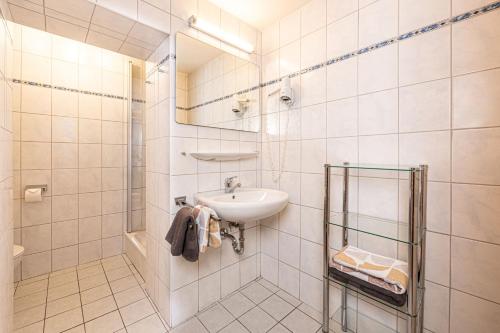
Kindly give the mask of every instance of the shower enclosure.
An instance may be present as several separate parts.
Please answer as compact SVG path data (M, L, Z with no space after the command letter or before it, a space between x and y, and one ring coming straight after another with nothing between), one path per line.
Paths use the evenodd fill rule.
M144 62L129 62L129 84L127 116L127 151L126 155L127 159L127 201L127 206L125 247L125 251L139 271L144 277L143 268L145 264L146 252L146 240L145 233L146 227L145 220L145 154L144 133L145 123L144 110L145 106L144 89Z

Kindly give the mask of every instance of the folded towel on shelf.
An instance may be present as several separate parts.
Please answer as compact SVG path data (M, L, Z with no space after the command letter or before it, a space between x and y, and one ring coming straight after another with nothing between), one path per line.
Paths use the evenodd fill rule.
M197 261L199 256L198 233L198 227L195 222L193 215L193 209L188 207L182 207L177 213L165 238L167 242L171 244L171 254L174 256L178 256L182 255L186 260L193 262Z
M344 273L366 281L397 294L405 294L408 284L408 263L399 260L375 254L355 247L350 245L347 245L335 255L330 257L330 266Z
M199 252L204 253L208 247L220 247L220 231L219 231L218 222L213 219L218 217L215 211L208 207L200 205L196 205L193 210L193 215L196 223L199 229L198 236ZM215 234L218 230L219 232L218 235ZM218 242L217 240L217 236L218 236Z

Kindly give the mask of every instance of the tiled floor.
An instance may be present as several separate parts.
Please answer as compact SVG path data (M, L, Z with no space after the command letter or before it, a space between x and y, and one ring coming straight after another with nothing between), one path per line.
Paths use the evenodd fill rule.
M321 333L320 314L298 300L266 281L261 279L230 295L173 330L172 333L205 333L209 332L234 333L262 333L266 332L273 333Z
M15 314L14 322L16 333L56 333L60 332L77 333L137 333L166 333L167 329L144 290L144 281L126 256L124 255L105 259L69 269L22 281L15 286L14 302ZM223 299L173 330L172 333L205 333L209 332L234 333L290 333L312 333L321 332L320 314L265 280L259 279Z
M14 303L15 314L14 319L15 333L55 333L59 332L78 333L111 333L115 332L124 333L146 332L151 333L161 333L168 332L143 289L144 281L125 255L108 258L69 269L22 281L15 286Z

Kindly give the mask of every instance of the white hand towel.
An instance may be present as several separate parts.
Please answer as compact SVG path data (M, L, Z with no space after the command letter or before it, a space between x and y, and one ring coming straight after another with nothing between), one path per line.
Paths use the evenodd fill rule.
M218 219L217 215L213 209L200 205L196 205L193 212L195 220L199 227L198 230L199 248L201 253L205 252L209 245L210 229L210 223L211 215Z

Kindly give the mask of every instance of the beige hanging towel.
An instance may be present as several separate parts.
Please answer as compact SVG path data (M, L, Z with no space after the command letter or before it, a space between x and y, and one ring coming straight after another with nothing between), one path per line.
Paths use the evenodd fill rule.
M209 226L209 247L218 248L221 246L222 238L221 240L220 227L220 221L213 218L213 214L210 219Z
M194 206L193 213L196 223L198 226L198 234L199 252L202 253L206 252L207 248L212 245L208 243L212 234L210 228L211 230L211 220L214 220L210 217L218 218L218 217L214 210L208 207L200 205ZM220 233L219 236L220 239Z
M397 294L403 294L406 292L408 283L408 263L399 260L375 254L350 245L347 245L330 259L330 266L350 275L357 277L392 291Z

